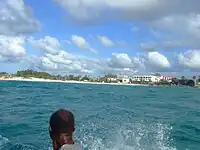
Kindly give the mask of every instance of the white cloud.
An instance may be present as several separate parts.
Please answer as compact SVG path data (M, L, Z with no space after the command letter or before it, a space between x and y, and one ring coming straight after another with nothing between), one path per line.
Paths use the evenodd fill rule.
M158 52L149 52L147 56L147 61L146 65L147 69L149 66L152 70L157 69L162 69L160 70L165 69L166 69L170 68L170 64L167 58L168 57L166 57Z
M108 64L110 67L117 68L131 68L134 66L132 66L133 64L131 58L127 55L129 54L123 53L112 53L112 57L109 59L108 60Z
M56 54L57 54L60 47L60 43L59 40L54 37L46 36L44 38L37 40L32 37L27 40L30 45L32 45L32 46L34 49L38 49L45 53Z
M0 36L0 60L3 62L11 62L18 61L26 64L30 64L31 68L52 72L58 72L84 74L102 74L107 73L133 74L142 71L150 71L158 69L164 69L162 70L169 69L170 65L166 57L161 54L157 52L149 52L146 57L137 56L131 57L125 53L112 53L111 58L105 59L94 59L83 56L78 55L74 55L60 49L61 46L59 41L55 38L47 36L41 39L37 40L30 38L25 41L25 37L14 37ZM24 47L26 43L27 42L35 48L40 49L43 53L39 56L33 56L27 55L26 51Z
M158 28L159 29L166 29L170 31L175 31L176 29L178 33L184 33L182 34L186 33L182 31L185 31L192 34L196 34L196 36L200 36L195 32L193 31L198 31L199 33L200 19L200 15L198 14L190 14L188 15L174 15L166 16L160 19L156 20L153 22L152 23L153 26Z
M67 65L70 65L72 62L72 60L71 60L74 56L73 55L68 53L64 51L60 51L57 55L47 54L46 53L46 57L50 58L48 59L55 63Z
M20 61L20 59L26 55L26 51L24 47L25 43L24 37L9 37L1 35L0 36L0 60L6 62Z
M158 71L162 72L169 71L170 68L171 70L171 66L168 60L164 55L159 53L160 52L148 52L147 55L142 53L142 54L132 57L128 56L128 54L124 53L113 53L111 58L108 59L107 63L111 70L113 71L126 73L133 74L140 72L146 73Z
M148 50L155 49L165 50L179 48L195 49L199 49L200 47L200 42L199 44L200 36L200 14L197 14L192 13L183 15L177 14L179 15L172 14L168 16L165 16L159 19L153 21L148 24L148 25L154 29L153 32L154 35L157 39L157 41L151 41L143 43L140 45L142 49Z
M101 67L98 63L98 60L89 60L88 58L81 56L76 56L68 53L64 51L60 51L57 55L48 54L48 55L41 57L38 59L37 63L32 63L32 67L37 69L42 70L53 72L59 72L77 74L88 74L92 73L94 74L100 72L101 72L102 66ZM28 62L32 62L31 60Z
M148 52L147 55L143 55L143 54L132 57L125 53L112 53L112 57L105 59L94 59L83 56L77 55L72 54L65 51L61 50L61 45L58 39L52 37L46 36L44 38L37 40L30 38L26 41L24 37L16 37L4 36L0 35L0 62L22 62L28 64L33 68L45 71L54 72L58 72L84 74L101 74L108 73L133 74L137 73L142 71L147 73L153 71L168 71L174 67L174 66L170 64L167 58L162 54L156 51L152 52ZM186 69L196 70L200 69L200 50L192 50L187 52L179 54L177 58L179 65ZM26 52L25 46L27 41L30 44L35 48L39 49L43 51L42 55L38 56L29 56Z
M164 40L162 41L157 42L153 41L145 42L140 44L140 48L146 51L151 51L164 50L168 50L172 49L172 50L176 48L185 46L187 44L183 41L179 40L170 40L166 41Z
M33 68L41 70L53 72L57 72L79 74L90 74L97 75L106 73L125 74L131 75L140 72L144 72L148 73L152 71L165 71L169 69L170 65L166 57L163 55L157 52L149 52L147 56L143 57L142 56L138 56L130 57L128 54L124 53L113 53L111 57L112 58L104 59L93 59L83 56L78 55L74 55L64 51L60 51L56 54L47 54L43 56L37 57L39 58L33 57L29 57L28 63L29 62Z
M102 67L97 62L99 61L97 60L93 60L83 56L75 55L69 53L65 51L61 50L61 44L59 40L54 37L46 36L44 38L37 40L32 37L27 39L27 41L31 46L32 44L33 49L38 49L42 51L42 55L38 56L28 56L24 58L23 63L27 62L28 63L29 63L31 68L37 69L45 71L54 72L76 73L92 73L95 69L97 73ZM84 44L84 40L82 39L81 39L79 45L81 48Z
M71 39L73 44L75 44L78 48L87 50L88 51L92 53L98 53L95 49L91 48L90 44L85 40L86 39L82 37L77 35L72 35Z
M155 51L158 47L158 43L153 41L151 41L149 42L141 43L140 46L143 50L150 51Z
M16 35L30 33L34 32L39 30L41 26L39 22L35 19L34 18L31 13L30 8L26 7L23 0L1 0L0 3L0 34L7 35Z
M196 70L200 70L200 50L189 50L189 51L182 53L181 52L178 56L178 61L180 65L187 69Z
M162 30L171 34L172 39L180 39L180 41L175 44L179 46L181 45L188 46L186 47L193 48L200 48L199 39L200 41L200 15L198 14L191 14L187 15L177 15L167 16L153 22L152 23L151 25L159 30Z
M111 47L115 45L115 43L107 37L105 36L97 36L97 38L101 44L107 47Z
M129 45L124 41L114 41L110 39L106 36L97 36L97 40L104 46L107 47L120 47L124 48L125 47L129 47Z
M57 64L52 62L48 57L43 57L41 60L41 65L43 66L38 66L43 68L41 69L50 70L56 70L57 68Z
M136 18L138 16L142 16L149 11L156 9L160 3L156 0L143 0L142 2L137 0L128 0L124 1L112 0L76 0L72 1L68 0L56 0L59 5L67 11L67 13L75 19L82 22L86 21L90 21L95 19L99 19L103 16L105 18L116 16L122 17L122 15L124 15L129 16L131 13L132 15L131 19L132 18ZM108 11L109 9L109 13L105 13Z
M94 59L83 56L75 55L68 53L64 51L59 51L59 53L55 54L47 54L43 56L30 56L25 60L24 61L25 64L26 62L30 64L31 68L42 70L42 71L55 72L67 74L87 74L98 75L106 73L127 74L132 74L137 72L139 68L139 66L135 68L134 63L137 63L136 59L132 59L126 54L113 54L112 58L107 60L101 59ZM132 61L134 60L135 62Z
M89 23L90 25L96 22L98 25L101 20L107 20L112 21L113 19L130 21L131 22L137 20L137 22L143 23L151 29L158 30L161 34L166 33L170 33L171 38L167 39L163 36L159 37L160 41L172 41L175 39L181 39L181 45L176 43L165 43L161 45L162 48L166 46L167 49L184 45L191 49L200 49L199 39L200 41L200 10L198 6L200 5L200 0L194 0L191 2L188 0L176 0L172 1L166 0L127 0L123 1L115 0L62 0L54 0L67 12L65 13L79 23ZM113 41L104 40L104 45L113 45L112 43ZM137 31L137 27L133 27L133 31Z
M200 3L198 0L194 0L191 2L187 0L175 0L172 2L168 0L126 0L122 1L116 0L72 0L74 1L68 0L55 0L60 6L66 10L67 14L74 18L75 20L83 22L94 21L99 21L99 19L109 19L113 18L126 19L131 19L129 20L136 19L148 21L151 20L156 20L163 17L163 16L167 16L173 14L184 14L192 12L197 13L195 12L200 12L198 6Z
M83 37L75 35L72 35L72 42L78 47L82 49L86 49L89 48L89 44Z
M108 58L108 60L106 62L108 66L109 67L105 70L108 72L112 73L121 74L132 75L138 72L144 71L145 69L145 61L142 57L138 56L130 57L128 54L124 53L112 53L112 54L111 58Z

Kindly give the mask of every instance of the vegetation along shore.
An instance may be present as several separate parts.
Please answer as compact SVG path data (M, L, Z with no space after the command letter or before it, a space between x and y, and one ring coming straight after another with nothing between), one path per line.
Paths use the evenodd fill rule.
M183 76L179 79L175 77L168 78L164 78L159 74L157 74L149 76L121 76L110 74L106 74L103 76L93 77L86 75L53 75L46 72L42 72L31 70L20 70L22 71L18 71L14 74L10 74L5 72L1 72L0 75L0 80L8 80L25 81L29 81L50 82L59 82L76 83L80 83L99 84L103 84L124 85L131 85L152 86L185 86L196 87L200 87L200 77L198 77L194 76L193 79L187 79Z

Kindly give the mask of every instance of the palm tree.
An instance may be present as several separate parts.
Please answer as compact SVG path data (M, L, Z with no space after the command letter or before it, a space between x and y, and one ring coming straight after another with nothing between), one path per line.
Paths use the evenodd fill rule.
M200 74L198 77L198 82L200 82Z
M196 76L193 76L193 80L196 80Z
M172 82L170 83L177 85L178 85L179 80L175 77L176 78L172 78Z

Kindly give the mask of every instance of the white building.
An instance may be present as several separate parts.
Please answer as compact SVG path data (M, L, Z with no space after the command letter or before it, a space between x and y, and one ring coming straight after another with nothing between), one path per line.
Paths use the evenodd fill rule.
M137 81L142 82L140 81L149 82L156 83L162 81L164 81L171 82L174 77L172 76L164 76L148 75L136 75L130 76L122 75L118 75L118 77L117 77L119 81L119 82L126 83L130 83L132 79L132 81Z
M120 83L121 82L126 84L130 83L130 77L126 75L118 75L118 79Z
M162 80L166 81L171 82L174 77L172 76L160 76L160 80Z
M160 81L160 77L152 75L136 75L131 78L133 81L139 81L152 82L159 82Z
M119 79L117 78L108 78L107 80L111 82L115 82Z
M128 84L129 82L130 84L130 79L128 78L122 78L122 83Z

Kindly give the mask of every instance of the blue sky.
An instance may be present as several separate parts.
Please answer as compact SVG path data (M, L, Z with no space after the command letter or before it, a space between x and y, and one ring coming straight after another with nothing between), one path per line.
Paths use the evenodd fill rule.
M170 75L198 75L200 68L200 45L198 41L200 40L200 11L198 6L200 2L196 0L190 2L187 0L176 0L172 1L162 0L126 0L122 2L117 0L44 0L40 1L32 0L1 0L0 5L0 71L14 72L20 69L33 69L58 74L86 74L97 75L106 73L125 74L131 75L134 74L151 74L157 72Z

